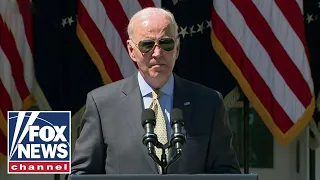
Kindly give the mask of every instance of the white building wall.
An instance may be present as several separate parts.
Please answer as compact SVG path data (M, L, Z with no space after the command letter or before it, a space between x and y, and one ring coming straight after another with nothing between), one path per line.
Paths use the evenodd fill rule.
M309 180L309 153L308 140L309 142L308 135L309 135L306 129L301 135L296 138L292 143L286 146L282 146L278 144L276 140L274 140L274 168L270 169L271 168L263 168L265 169L257 168L251 168L249 173L259 174L259 180ZM297 144L300 143L299 148L299 161L297 158ZM318 174L320 173L320 160L318 156L318 170L319 168ZM299 170L297 170L297 163L299 163ZM315 180L320 180L318 175L318 179ZM263 144L263 142L260 143Z
M258 174L259 176L259 180L299 180L295 178L298 175L295 171L295 143L293 143L289 145L284 147L280 145L275 141L274 142L274 168L271 169L267 168L250 168L249 171L251 173Z

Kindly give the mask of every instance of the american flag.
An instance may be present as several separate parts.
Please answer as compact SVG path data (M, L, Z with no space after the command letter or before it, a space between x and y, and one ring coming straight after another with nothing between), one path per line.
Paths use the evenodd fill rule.
M7 145L6 141L7 129L7 124L6 119L8 110L26 110L33 104L34 99L31 93L33 92L35 82L33 64L33 51L31 5L31 1L25 0L1 0L0 3L0 131L0 155L6 156L7 152Z
M310 123L310 131L311 129L309 144L310 149L316 149L320 147L320 73L319 69L320 65L320 53L319 49L320 39L320 0L304 0L304 16L305 22L306 38L308 46L310 57L311 73L313 78L314 84L316 103L316 109L313 116L313 120Z
M77 33L79 38L86 49L88 53L99 70L105 84L125 78L133 74L138 69L130 58L128 54L126 42L127 38L126 29L130 19L136 12L146 7L161 7L161 0L121 0L117 1L111 0L99 0L95 1L89 0L81 0L79 4Z
M303 13L303 0L214 0L212 15L212 40L213 46L225 64L236 78L244 92L271 132L280 144L288 144L306 127L312 118L315 105L313 81L311 76L307 46L305 36Z

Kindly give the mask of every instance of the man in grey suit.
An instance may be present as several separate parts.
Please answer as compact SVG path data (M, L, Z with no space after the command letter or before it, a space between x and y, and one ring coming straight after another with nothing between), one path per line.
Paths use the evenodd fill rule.
M72 174L155 174L159 173L157 165L148 155L147 148L142 142L142 137L145 132L141 124L141 114L143 110L153 105L158 105L156 128L161 126L161 118L165 125L159 129L158 137L165 140L170 137L170 110L177 107L183 111L184 123L184 131L186 135L186 142L183 146L183 155L167 169L169 174L221 173L241 173L239 167L235 153L232 146L232 133L229 126L228 117L223 102L221 93L196 83L183 79L172 73L175 62L179 54L179 41L175 19L171 13L160 8L147 8L138 12L132 17L128 26L128 35L127 46L130 57L139 67L139 71L130 77L96 89L88 93L85 113L83 117L81 134L76 142L72 164ZM156 90L162 93L157 99L152 96ZM167 132L160 135L161 130Z

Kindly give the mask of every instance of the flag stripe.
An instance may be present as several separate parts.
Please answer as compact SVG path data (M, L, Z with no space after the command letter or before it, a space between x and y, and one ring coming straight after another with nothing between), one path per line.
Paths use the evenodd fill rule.
M0 78L1 82L4 87L4 91L6 92L2 92L0 93L5 93L0 96L1 101L4 98L3 105L4 106L8 105L8 107L4 109L5 111L13 109L20 109L22 106L22 100L16 87L15 82L12 76L11 66L9 61L3 51L1 47L0 48L0 64L2 69L3 67L3 71L0 72ZM10 97L6 98L7 94ZM3 108L0 105L1 109ZM10 102L14 102L13 104Z
M29 94L29 91L23 77L24 77L23 72L24 72L23 68L22 59L21 59L14 39L12 34L4 23L2 17L0 17L0 27L1 31L0 36L0 45L4 53L11 63L15 65L16 66L12 66L12 75L15 80L18 91L20 95L21 99L25 99Z
M88 13L93 22L94 23L95 23L97 27L104 39L107 46L113 57L117 63L120 69L122 76L125 77L131 76L136 70L137 69L135 65L129 56L127 50L126 46L124 46L121 39L119 34L111 22L108 16L107 15L103 5L102 5L100 1L95 1L95 3L91 4L92 1L88 0L83 0L82 2ZM89 34L88 37L90 37Z
M302 16L303 12L303 0L295 0L299 7L300 11L299 15L300 13ZM285 2L289 2L290 1L285 1ZM278 0L274 0L276 1ZM291 3L292 2L290 2L290 3Z
M253 3L252 1L248 0L236 1L238 0L231 0L243 16L248 26L267 51L273 63L276 67L290 88L301 102L304 106L306 108L310 102L311 94L305 92L308 92L309 88L303 77L300 72L290 58L287 53L283 48L276 37L275 37L268 24L262 16L259 11ZM299 84L295 82L301 82ZM246 3L242 2L245 1Z
M253 0L253 2L257 8L263 16L268 22L272 31L277 38L280 42L283 47L302 75L304 79L307 83L309 88L312 89L313 87L313 83L311 78L309 65L308 60L303 42L303 37L298 37L298 32L293 29L287 19L274 1L269 1ZM297 20L301 15L297 14L293 14L293 18L294 16ZM303 27L299 28L302 32Z
M220 1L216 5L217 12L234 36L241 46L246 55L252 63L257 71L271 90L272 94L276 100L287 114L290 117L291 121L296 122L300 118L303 113L305 109L294 93L290 89L283 78L275 67L270 58L270 57L262 45L257 39L248 26L241 14L235 6L229 0L227 3ZM228 6L229 10L227 11L223 11L223 7L219 6ZM227 14L228 11L229 11L234 13ZM232 22L239 22L236 24ZM254 87L254 84L250 85ZM287 104L292 104L291 106ZM241 29L241 31L238 30Z
M161 3L160 0L155 0L155 2L154 2L150 0L145 0L133 1L123 0L119 0L120 5L121 3L122 9L123 9L125 13L127 18L130 19L132 18L134 14L143 8L150 7L154 7L156 2L156 6L160 4L161 7Z
M108 84L112 82L113 82L110 77L110 76L106 70L106 68L102 58L93 45L89 39L89 38L85 32L82 28L79 22L77 25L76 32L79 39L81 43L82 43L88 54L97 68L102 78L104 84ZM79 111L78 112L79 114Z
M212 11L213 24L212 28L217 37L224 46L227 52L230 54L234 61L240 69L242 74L251 86L253 91L262 103L261 106L267 110L275 121L274 122L284 134L289 128L293 126L293 123L278 103L274 98L273 95L268 86L260 75L255 68L242 49L241 46L230 31L229 29L217 13L215 7ZM224 8L219 8L222 10Z
M19 8L20 12L22 16L24 27L25 33L27 40L28 43L32 54L33 54L33 47L32 30L32 21L31 6L30 1L26 0L17 0L17 1Z
M151 7L155 7L155 5L153 1L151 0L138 0L142 7L142 8Z
M108 82L108 79L117 80L131 76L137 70L137 66L131 59L128 53L127 42L128 37L126 33L129 20L133 15L144 7L157 6L161 6L161 0L154 0L128 1L122 0L116 1L100 0L98 1L82 0L79 9L79 16L78 20L80 25L77 30L78 36L85 47L91 58L92 58L105 82ZM114 70L114 68L119 69L119 73L123 76L121 78L119 75L117 79L113 78L111 74ZM88 18L94 30L90 26L86 28ZM116 63L111 63L111 68L108 62L111 58ZM109 57L103 56L102 53L107 53L111 55ZM82 10L86 14L82 16L81 15ZM105 68L100 67L104 64Z
M81 12L77 15L79 16L78 20L81 27L88 37L92 45L93 45L103 61L103 63L104 67L112 81L115 81L123 78L117 63L105 43L104 38L94 22L92 20L82 2L80 2L79 5L79 12Z
M130 19L137 11L141 10L142 7L141 6L138 1L133 1L123 0L119 0L119 3L121 3L121 5L128 19Z
M24 31L26 26L24 24L23 18L19 11L19 7L16 1L12 0L13 1L1 1L0 13L3 19L3 23L7 25L8 31L11 34L12 38L10 37L11 40L15 40L12 42L16 47L18 54L20 60L21 58L21 64L23 68L22 74L26 85L29 91L32 91L33 87L34 78L33 69L33 62L32 53L29 46L26 36L25 31ZM27 4L23 4L24 6L28 6L29 7L21 7L21 9L25 9L31 7ZM10 61L12 60L8 57ZM29 27L31 28L31 24ZM28 90L27 93L29 94ZM20 98L24 99L23 97ZM7 53L6 50L5 53ZM18 84L18 82L15 83ZM3 5L4 7L1 6Z
M128 46L127 45L126 41L127 41L126 29L129 22L128 18L127 18L125 13L122 7L120 2L118 1L103 0L101 1L105 9L107 15L113 25L117 31L120 37L124 47Z
M162 1L160 0L153 0L153 3L155 7L162 7Z
M32 18L30 1L16 0L5 0L0 2L0 64L1 68L0 75L0 131L0 155L7 156L7 141L6 137L7 131L7 121L6 123L7 112L11 110L26 110L34 103L34 99L31 93L33 91L34 75L33 58L32 54L33 50L32 25Z
M303 13L303 9L302 0L300 3L300 0L285 0L287 1L279 0L274 0L276 1L271 1L275 3L276 3L279 8L288 21L288 22L291 26L291 27L297 34L297 35L303 44L304 48L305 52L307 48L307 43L306 43L304 27Z
M301 133L311 120L315 106L315 100L313 94L313 82L311 79L310 66L308 60L308 56L304 38L304 23L297 23L292 21L296 20L300 21L303 17L302 0L281 2L277 1L253 0L230 1L220 0L213 0L212 27L211 40L213 47L229 70L237 80L243 91L253 105L255 109L279 143L285 145L289 143Z

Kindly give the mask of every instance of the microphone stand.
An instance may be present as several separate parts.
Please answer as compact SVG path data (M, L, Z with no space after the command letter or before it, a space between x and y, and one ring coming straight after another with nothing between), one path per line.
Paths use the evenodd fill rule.
M164 145L157 140L156 146L157 148L161 148L162 150L161 161L156 155L154 149L148 148L148 155L161 167L162 173L163 174L167 174L167 170L169 166L175 162L180 158L182 154L182 150L179 146L179 148L176 148L176 151L174 155L170 158L169 162L167 162L167 156L165 152L165 150L170 148L172 147L176 147L172 143L174 140L177 141L176 138L178 137L174 136L173 135L170 142ZM185 139L184 135L183 137L179 136L179 140L183 145L185 141Z
M167 157L165 156L167 156L165 152L165 148L162 148L161 163L162 174L167 174L167 167L168 169L167 161Z

